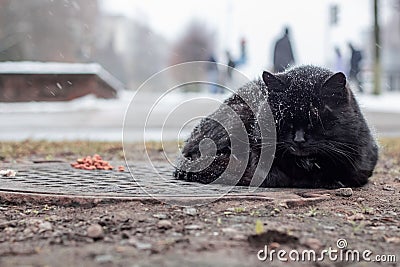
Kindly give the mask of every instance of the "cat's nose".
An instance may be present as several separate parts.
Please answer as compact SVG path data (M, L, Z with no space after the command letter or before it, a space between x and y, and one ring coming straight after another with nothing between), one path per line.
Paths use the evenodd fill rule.
M295 133L294 142L300 144L300 143L304 143L305 142L305 138L304 136L305 134L303 129L299 129L301 130L297 130Z

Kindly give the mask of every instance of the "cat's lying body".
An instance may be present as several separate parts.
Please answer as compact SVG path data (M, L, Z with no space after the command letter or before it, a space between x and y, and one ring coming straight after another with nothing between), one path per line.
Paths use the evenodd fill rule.
M366 184L374 169L378 156L378 149L364 118L351 91L347 86L344 74L340 73L335 74L326 69L312 66L301 66L279 74L263 73L262 79L245 86L224 102L238 114L246 129L249 139L249 149L245 164L245 172L235 181L224 180L220 182L242 185L249 185L257 166L261 164L261 171L257 171L258 175L263 175L261 186L268 187L285 187L334 188L346 186L356 187ZM175 178L206 183L214 182L227 168L231 153L231 142L227 131L210 116L201 121L185 144L181 154L187 160L178 160ZM261 108L268 103L274 117L276 130L276 149L271 168L263 174L261 161L259 164L261 147L264 143L261 138L260 127L257 123L257 116L239 96L240 92L253 95ZM199 144L205 138L209 138L215 143L214 150L216 154L209 163L208 167L192 171L188 170L186 165L197 160L209 151L200 151ZM233 127L241 122L225 116L224 121ZM221 109L213 114L225 114Z

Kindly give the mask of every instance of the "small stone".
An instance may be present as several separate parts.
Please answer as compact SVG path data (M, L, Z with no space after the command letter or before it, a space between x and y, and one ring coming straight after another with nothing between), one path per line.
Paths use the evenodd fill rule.
M108 236L105 236L103 240L104 242L109 243L114 243L114 239Z
M350 188L340 188L338 189L337 189L335 193L337 196L348 197L352 196L353 194L353 190Z
M1 176L10 177L15 177L17 173L15 170L8 169L6 170L0 170L0 174Z
M320 240L319 240L315 238L309 238L304 242L304 246L305 245L311 249L315 251L320 249L323 245Z
M375 230L382 231L386 230L386 226L382 225L378 226L372 227L370 227L370 229Z
M202 229L202 226L198 225L197 225L191 224L193 225L189 225L185 226L185 229L188 230L198 230Z
M385 241L388 243L400 244L400 237L384 237Z
M42 223L44 222L43 220L34 218L30 218L32 219L28 219L26 223L29 225L37 227Z
M152 245L149 243L143 243L139 242L137 243L136 244L136 248L140 250L148 250L152 248Z
M138 242L136 238L132 237L130 238L129 238L127 243L130 245L135 246L136 242Z
M323 228L324 230L333 231L335 230L335 227L333 226L323 226Z
M242 234L237 234L233 236L232 235L231 240L240 241L245 241L247 240L247 236L246 236Z
M32 231L30 228L25 228L23 231L23 234L25 235L29 235L33 232Z
M229 228L222 228L222 232L228 234L235 234L239 232L236 230L236 229L228 227Z
M386 183L383 187L383 190L388 191L395 191L395 190L391 185L387 184Z
M168 229L172 228L172 222L168 220L160 220L157 224L158 228L163 229Z
M112 255L108 254L103 254L105 255L97 255L94 260L96 261L94 262L101 263L109 263L114 261L114 257Z
M61 218L59 216L55 215L51 215L47 217L47 220L51 222L55 222L56 221L61 220Z
M177 232L174 232L170 233L171 236L176 237L181 237L184 235L181 233Z
M145 250L150 249L152 248L152 244L139 241L137 238L133 237L130 237L127 243L130 245L135 247L140 250Z
M167 219L167 215L165 214L159 213L157 214L153 214L153 217L160 219Z
M397 216L398 214L396 212L392 211L387 211L387 214L394 216Z
M102 238L104 235L103 227L98 224L93 224L88 227L87 232L88 237L95 238L93 239Z
M51 231L53 228L51 223L46 221L41 223L40 222L39 227L40 231Z
M197 215L197 209L190 207L186 208L185 207L184 212L185 214L193 216Z
M360 203L366 200L364 199L366 198L360 197L358 199L357 197L357 202L361 202Z

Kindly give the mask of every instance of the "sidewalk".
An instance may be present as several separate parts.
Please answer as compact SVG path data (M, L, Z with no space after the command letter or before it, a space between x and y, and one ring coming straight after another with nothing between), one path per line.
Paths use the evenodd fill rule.
M0 134L0 140L23 140L27 139L42 140L82 140L105 141L122 141L123 125L126 110L133 96L133 92L126 92L117 100L107 100L97 99L89 96L69 102L57 103L0 103L0 121L2 121L2 130ZM182 130L181 137L189 134L196 122L189 123L184 129L180 129L187 121L188 117L193 118L201 114L206 115L214 111L227 95L192 94L185 94L179 93L167 95L156 105L155 109L151 110L153 103L152 99L157 99L162 93L134 101L137 105L131 110L135 113L128 115L129 126L124 130L130 134L125 137L127 141L141 141L143 137L143 131L147 115L151 114L146 126L146 139L160 141L161 132L164 140L177 140L180 130ZM358 96L360 105L370 124L378 136L400 136L400 122L398 118L400 114L400 94L387 94L379 97L367 95ZM192 109L195 104L197 109ZM190 103L185 105L181 103ZM190 101L194 101L192 105Z

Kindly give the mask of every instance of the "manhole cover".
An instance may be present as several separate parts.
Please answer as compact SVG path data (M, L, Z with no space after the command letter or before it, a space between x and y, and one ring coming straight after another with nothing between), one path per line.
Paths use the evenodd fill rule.
M284 200L312 200L321 196L313 194L309 197L305 196L304 191L300 194L292 189L251 188L245 187L231 187L227 195L227 186L218 184L206 185L174 179L172 175L173 169L169 164L159 163L153 167L141 163L129 165L133 175L129 172L107 171L90 171L73 169L67 163L47 163L43 164L20 165L14 168L17 172L16 177L0 177L0 197L9 201L23 198L27 196L36 196L33 200L41 198L48 201L52 198L86 199L90 198L111 199L156 199L160 200L167 199L183 199L190 200L226 198L249 198L271 200L277 199ZM320 199L326 199L325 195Z

